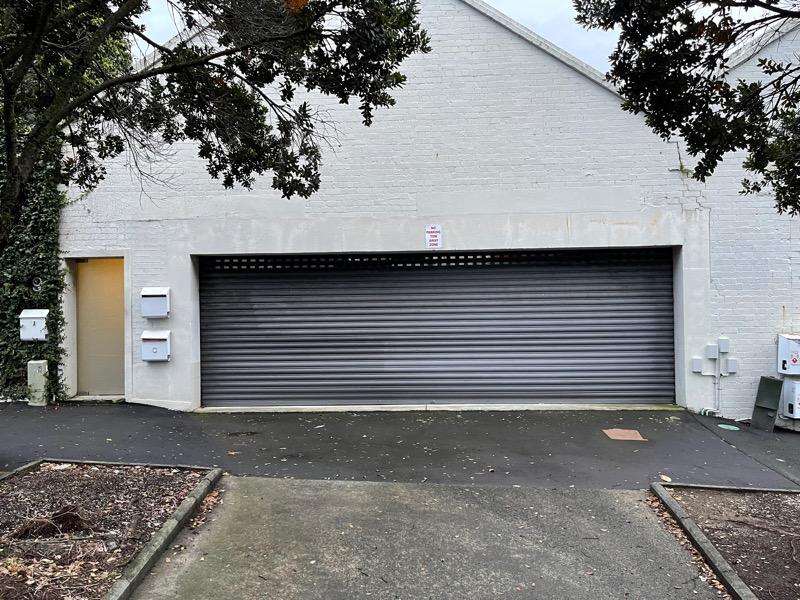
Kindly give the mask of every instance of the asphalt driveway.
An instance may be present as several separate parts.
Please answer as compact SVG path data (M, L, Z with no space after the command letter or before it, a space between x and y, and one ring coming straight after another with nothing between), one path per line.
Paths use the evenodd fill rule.
M644 492L528 489L524 488L279 480L227 477L220 484L227 491L214 519L197 533L184 532L138 590L135 600L349 600L357 597L384 600L483 600L494 598L594 600L598 598L638 599L709 599L719 597L700 578L688 551L681 548L644 503Z
M223 479L224 501L199 533L185 531L138 591L138 600L226 598L275 600L374 598L384 599L587 598L716 598L700 577L691 559L643 502L648 484L664 475L681 482L791 488L800 479L794 465L800 464L800 434L719 430L717 421L675 411L519 412L476 413L186 414L133 405L69 405L39 409L19 405L1 405L0 470L8 470L39 457L220 466L233 475ZM611 428L636 429L646 441L614 441L602 432Z
M800 434L785 434L778 445L768 443L773 437L760 437L746 430L725 435L727 442L688 413L647 411L403 413L253 414L189 414L136 405L65 405L43 409L13 404L0 405L0 472L41 457L220 466L232 474L296 479L548 487L596 489L643 489L663 474L682 482L786 487L794 485L771 467L800 464ZM609 439L602 430L615 427L638 429L647 442L622 442ZM776 453L758 458L762 448L772 448Z

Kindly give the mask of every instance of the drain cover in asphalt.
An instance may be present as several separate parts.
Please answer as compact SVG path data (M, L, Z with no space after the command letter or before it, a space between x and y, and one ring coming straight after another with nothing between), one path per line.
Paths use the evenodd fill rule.
M740 431L740 428L736 426L727 424L718 424L718 427L725 430L732 431Z

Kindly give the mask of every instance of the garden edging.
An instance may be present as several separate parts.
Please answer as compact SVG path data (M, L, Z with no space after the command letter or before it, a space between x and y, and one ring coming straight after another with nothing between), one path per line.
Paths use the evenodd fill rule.
M790 493L797 494L800 490L794 489L741 487L672 483L657 483L651 483L651 489L678 523L696 548L719 579L726 587L734 600L759 600L753 591L748 587L701 529L678 502L669 492L669 488L713 489L737 492Z
M222 470L218 468L210 469L203 467L180 465L170 465L143 463L132 463L42 458L24 465L0 477L2 481L35 469L44 463L65 463L110 466L141 466L153 468L173 468L185 470L201 470L207 472L171 516L127 565L122 575L107 593L104 600L127 600L155 563L159 559L196 511L205 498L214 488L222 476Z

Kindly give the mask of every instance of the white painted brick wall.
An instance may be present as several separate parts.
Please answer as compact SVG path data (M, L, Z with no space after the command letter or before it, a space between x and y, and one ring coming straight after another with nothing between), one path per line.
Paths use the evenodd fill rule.
M710 222L712 290L712 326L715 335L728 335L733 341L733 355L740 359L741 373L722 382L721 399L725 415L734 418L747 417L751 415L759 378L763 375L776 376L777 335L781 332L790 332L800 328L800 299L799 226L797 219L777 214L772 196L741 196L741 182L746 174L741 166L744 154L729 155L706 186L706 203L712 212ZM778 59L797 60L795 55L800 45L800 34L793 32L767 47L755 57L738 67L732 76L757 81L764 76L757 67L758 56L772 56Z
M131 275L133 383L128 395L135 399L186 402L195 355L182 348L181 336L190 336L191 324L183 320L180 276L190 254L227 252L421 250L423 220L447 216L463 240L482 236L481 247L513 247L517 244L575 245L604 246L635 238L655 244L663 232L654 229L652 237L639 223L661 222L647 215L680 215L704 210L701 188L680 176L676 145L660 142L638 118L620 110L615 95L459 0L423 0L422 18L432 37L433 54L411 58L403 68L410 78L394 109L378 112L373 128L364 128L357 110L326 100L316 100L334 119L339 133L335 149L326 151L322 190L310 199L281 200L265 178L252 190L225 190L208 176L191 145L176 146L173 156L156 166L172 184L171 189L148 186L145 194L120 160L109 168L109 177L98 190L64 210L62 244L69 256L92 256L94 251L127 250ZM147 324L140 316L135 294L146 285L172 285L177 297L169 326L180 333L173 343L175 359L167 371L139 365L138 337ZM773 243L773 232L761 231L744 234L754 255ZM731 278L715 277L719 298L740 284L732 272L746 269L731 264ZM715 235L732 241L740 224L722 222ZM752 286L745 289L754 302L769 303L757 287L758 273L752 271ZM740 324L734 339L738 352L751 334L747 324ZM399 243L375 232L414 231ZM740 315L736 306L716 302L715 312ZM768 251L764 259L777 272L781 266ZM350 234L353 228L365 230L362 243ZM775 275L775 290L788 288L781 276ZM772 214L756 211L757 218L778 222ZM724 260L725 252L715 248L715 259ZM743 364L753 364L742 349Z
M340 215L415 215L419 199L438 192L456 196L460 190L485 193L485 203L502 212L504 196L522 193L540 210L558 211L537 198L538 192L567 189L590 196L596 188L620 186L635 187L643 204L664 205L695 201L690 193L686 198L678 173L676 149L655 139L636 117L621 112L613 95L457 0L425 0L423 18L433 38L434 54L411 58L405 68L410 80L407 88L398 93L398 108L379 112L373 128L362 128L357 111L325 101L340 131L337 148L327 151L322 191L309 200L293 199L290 204L308 217ZM155 231L159 223L223 217L270 218L277 195L269 187L269 179L260 181L255 191L224 190L207 175L192 146L181 146L161 166L174 189L148 187L146 195L124 168L111 166L108 180L89 199L76 201L65 213L64 241L67 247L86 240L101 241L97 223L125 223L124 231L115 229L110 241L120 242L119 233L138 244L141 230Z

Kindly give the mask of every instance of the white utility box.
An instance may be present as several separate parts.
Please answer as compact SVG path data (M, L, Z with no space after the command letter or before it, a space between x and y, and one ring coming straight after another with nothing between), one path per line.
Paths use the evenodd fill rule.
M800 419L800 381L786 379L784 381L781 402L781 414L784 418L791 419Z
M143 318L157 319L168 318L170 313L170 287L144 287L141 292L141 309Z
M47 406L47 400L45 393L47 387L48 371L48 362L45 360L33 360L27 362L27 379L29 391L29 397L28 404L31 406Z
M800 375L800 335L792 334L781 334L778 339L778 372L782 374L795 375Z
M23 341L44 341L48 340L46 322L49 312L47 309L25 309L19 314L20 326L20 339Z
M736 358L726 358L724 362L725 364L725 374L730 375L736 374L739 370L739 360Z
M170 331L144 331L141 336L142 348L142 360L146 362L166 362L170 360L171 351L170 342L171 335Z

